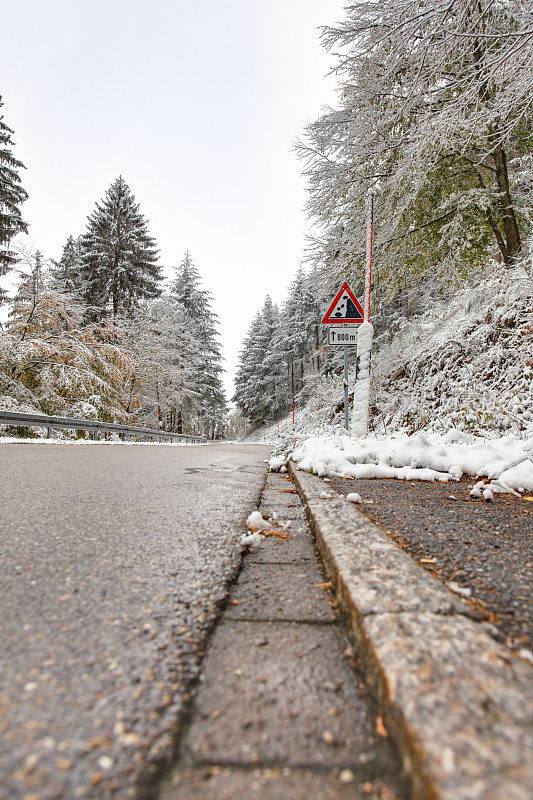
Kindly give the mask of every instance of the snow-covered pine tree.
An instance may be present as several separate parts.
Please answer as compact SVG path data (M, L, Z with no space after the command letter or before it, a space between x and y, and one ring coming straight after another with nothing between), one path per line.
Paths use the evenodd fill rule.
M254 318L246 335L239 358L239 363L236 375L234 400L246 418L254 424L273 419L286 403L286 385L280 377L284 374L282 357L275 351L274 346L279 324L279 310L268 295L261 309Z
M194 329L194 333L199 360L196 378L196 398L184 396L184 402L176 411L178 430L182 432L185 424L189 427L199 424L208 436L214 437L222 431L226 408L226 402L221 377L222 370L221 362L222 358L218 338L218 319L212 308L212 295L200 287L201 278L187 250L169 287L169 297L183 308Z
M17 261L16 254L9 249L10 242L18 233L27 231L27 225L22 219L20 207L28 196L21 184L19 171L24 168L23 164L13 156L12 149L14 143L11 137L13 132L4 121L4 117L0 114L0 276L6 275ZM5 291L0 286L0 303L5 302L6 295ZM0 95L0 110L4 104Z
M261 311L258 311L250 324L241 349L234 383L235 389L233 400L237 405L246 419L254 422L263 417L258 403L257 384L258 379L257 353L256 343L261 324Z
M122 339L134 356L134 362L128 385L128 401L126 410L150 426L171 430L176 428L174 422L175 410L199 398L196 387L201 361L195 345L195 330L182 305L170 299L167 294L159 298L142 303L133 315L121 320Z
M279 332L276 338L275 348L283 357L286 363L288 384L292 402L303 389L306 366L314 362L317 373L320 368L320 356L319 352L321 345L320 314L320 304L316 299L309 282L309 278L301 266L290 285L287 299L283 305L280 316Z
M58 262L53 262L50 269L51 287L57 291L66 292L80 292L81 288L82 250L81 237L76 238L69 236L63 248L61 257Z
M379 292L389 301L415 287L461 283L465 273L497 253L505 265L511 265L531 224L527 202L518 206L524 174L526 160L533 148L531 136L531 96L533 91L531 13L524 2L485 0L383 0L378 3L368 0L348 4L344 22L323 32L324 44L339 53L337 71L341 78L338 109L328 111L309 127L307 141L301 146L311 190L309 208L323 230L315 242L316 259L336 282L347 273L358 279L364 258L364 205L368 188L380 187L375 254Z
M284 362L275 348L276 337L280 326L280 315L278 307L268 295L260 312L260 323L255 346L255 359L257 379L257 399L264 419L274 419L286 405L286 401L283 396L280 378L284 369Z
M131 313L142 299L157 297L160 293L161 269L157 262L158 252L155 240L150 236L147 223L140 211L133 194L121 175L110 187L102 200L88 219L87 232L81 237L83 294L86 304L93 309L96 319L110 314Z

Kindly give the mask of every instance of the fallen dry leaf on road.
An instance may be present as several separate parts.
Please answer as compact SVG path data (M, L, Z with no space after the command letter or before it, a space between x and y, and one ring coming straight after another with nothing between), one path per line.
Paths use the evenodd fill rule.
M331 580L325 582L319 583L315 585L314 584L314 588L327 589L332 588L332 584Z
M378 715L376 719L376 733L381 736L385 738L388 737L388 733L384 725L381 715Z

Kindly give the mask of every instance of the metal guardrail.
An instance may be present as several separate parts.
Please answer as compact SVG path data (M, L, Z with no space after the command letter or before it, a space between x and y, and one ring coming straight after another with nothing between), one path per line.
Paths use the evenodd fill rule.
M0 411L0 425L9 425L21 427L42 427L47 429L47 438L52 438L54 429L65 429L82 430L91 432L93 440L98 440L98 433L103 433L106 439L109 433L118 433L123 441L127 434L155 439L161 442L165 440L189 442L206 442L207 438L202 436L190 435L120 424L66 417L61 417L5 411Z

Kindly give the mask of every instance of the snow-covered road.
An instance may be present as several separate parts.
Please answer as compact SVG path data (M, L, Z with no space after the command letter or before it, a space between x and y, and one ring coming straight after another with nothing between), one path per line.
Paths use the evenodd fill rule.
M109 797L120 787L120 798L133 797L135 783L150 764L169 752L169 738L214 615L239 562L244 524L263 486L269 447L220 444L197 447L76 446L0 444L0 595L2 599L0 670L0 800L28 797Z

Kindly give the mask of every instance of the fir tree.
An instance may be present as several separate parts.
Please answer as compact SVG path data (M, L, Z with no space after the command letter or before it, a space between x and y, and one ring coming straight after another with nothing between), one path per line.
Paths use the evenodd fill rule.
M21 185L19 171L24 168L23 164L13 156L11 149L14 143L11 137L13 131L3 122L3 115L0 115L0 276L5 275L17 260L15 254L8 248L13 237L19 233L27 231L27 224L22 220L20 205L27 199L28 195ZM0 288L0 304L5 298L5 291ZM3 104L0 95L0 110Z
M314 283L314 274L308 275L300 268L289 288L289 294L280 312L269 296L254 318L245 338L236 375L234 400L242 413L251 423L258 424L279 418L291 410L293 403L300 403L307 398L305 390L311 377L317 377L324 368L323 345L324 332L320 326L321 309Z
M87 232L82 238L82 273L84 301L96 311L95 316L104 316L110 312L115 316L121 313L132 313L142 298L153 298L160 294L161 269L157 263L158 252L155 241L149 234L147 222L142 215L131 191L123 178L119 177L108 189L104 198L89 218Z
M315 299L304 270L300 267L289 288L289 296L283 306L278 334L274 343L275 350L284 361L286 366L288 389L292 403L304 387L305 361L315 360L317 372L320 367L319 355L320 341L319 321L320 305Z
M280 322L278 308L267 295L262 308L255 317L245 338L240 356L240 363L236 375L234 400L248 420L256 424L274 418L283 404L281 360L279 354L274 350Z
M207 291L199 288L201 278L187 250L170 286L170 298L185 310L187 317L193 324L197 349L200 360L200 367L197 373L196 399L190 398L177 411L178 430L182 432L186 415L190 426L195 415L201 419L206 433L214 438L222 426L226 408L225 396L221 380L222 371L220 346L218 340L218 319L211 306L213 296Z
M62 256L58 262L53 262L50 272L51 276L51 284L53 289L63 292L73 293L81 291L82 248L81 241L81 237L76 238L69 236L63 248Z
M257 312L249 327L248 331L244 339L242 349L239 355L239 362L235 378L235 392L232 398L248 421L254 422L261 418L257 401L257 395L255 391L256 372L257 366L255 362L257 337L261 326L261 312Z
M262 419L272 419L285 409L287 402L283 390L284 363L275 347L278 336L282 329L281 317L277 306L268 295L260 313L260 324L257 338L255 359L258 381L257 390Z

